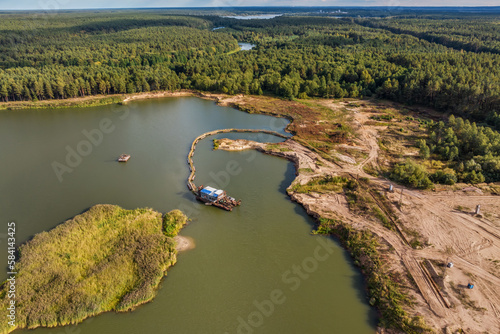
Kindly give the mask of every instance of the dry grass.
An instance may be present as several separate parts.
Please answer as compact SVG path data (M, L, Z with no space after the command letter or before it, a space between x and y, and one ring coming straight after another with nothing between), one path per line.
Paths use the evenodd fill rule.
M111 310L126 311L152 299L156 293L156 289L167 268L176 262L176 254L174 236L186 221L186 217L178 210L171 212L163 219L162 214L151 209L125 210L117 206L109 205L96 205L86 212L71 219L48 232L42 232L19 248L20 257L16 267L17 274L16 281L16 324L18 328L33 328L41 326L54 326L80 322L90 316ZM7 284L3 284L0 294L0 309L2 314L7 314L6 308L9 301L6 295ZM4 321L0 322L0 333L6 333L15 330Z

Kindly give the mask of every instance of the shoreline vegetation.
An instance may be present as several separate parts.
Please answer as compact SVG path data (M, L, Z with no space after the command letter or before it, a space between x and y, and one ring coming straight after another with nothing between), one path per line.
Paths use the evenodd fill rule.
M361 100L343 99L339 102L331 99L309 99L287 100L266 96L214 94L191 90L172 91L123 95L122 104L141 99L188 96L193 96L213 100L219 105L232 107L245 112L283 117L291 120L286 129L294 138L283 143L256 147L254 142L241 141L236 145L220 140L213 141L215 147L226 150L255 149L294 161L297 177L288 192L292 200L300 203L317 222L315 233L331 235L339 239L363 273L370 304L378 310L380 322L378 326L378 332L390 331L410 333L425 333L437 328L461 328L449 324L458 321L450 316L443 318L434 308L415 281L420 274L394 249L394 228L390 223L393 219L402 224L394 210L399 199L384 200L376 195L384 191L382 181L379 177L388 164L377 165L377 156L385 157L390 152L370 129L375 126L387 126L388 122L382 123L367 117L365 113L378 115L381 109L385 114L394 109L401 109L401 117L412 126L420 126L413 116L440 120L444 117L431 110L418 107L407 108L390 102L370 99ZM421 233L407 228L404 232L412 245L421 245ZM316 156L316 160L304 164L288 156L301 153L303 157ZM320 179L325 173L333 170L342 176ZM362 163L353 165L344 161L349 155ZM365 124L368 128L360 128L356 123ZM417 253L411 260L415 261L420 259ZM332 195L335 201L327 202ZM412 251L405 248L400 250L405 252ZM375 203L369 199L374 196ZM357 139L364 138L362 143ZM376 225L382 223L383 227Z
M418 159L418 139L427 134L422 120L432 119L437 123L447 117L426 108L408 107L386 101L349 99L342 101L318 99L287 101L266 97L244 96L222 99L217 102L248 112L284 116L292 120L286 129L295 136L285 142L272 145L241 140L216 139L214 148L231 151L253 149L290 160L295 163L296 177L287 190L291 200L301 204L317 222L314 233L331 235L339 239L363 274L369 303L379 311L378 332L430 333L438 331L461 332L481 328L486 332L497 329L494 303L497 296L488 292L497 281L491 274L496 268L469 264L481 260L485 257L469 257L466 261L454 250L457 242L462 242L474 249L475 238L492 242L488 233L477 237L476 224L488 230L498 214L500 183L484 183L473 185L460 183L450 186L436 184L432 190L422 191L400 186L387 179L391 166L407 159ZM469 272L477 272L483 284L482 291L476 290L472 298L483 307L482 311L470 311L451 287L467 279ZM473 200L485 205L487 212L476 217L461 206ZM431 260L439 269L440 274L432 276L420 266ZM459 263L462 268L451 271L444 269L447 260ZM377 121L380 115L392 115L392 121ZM452 236L458 228L462 230L460 238ZM467 216L457 215L455 210L466 212ZM388 191L391 183L397 191ZM442 204L443 196L447 197L447 202ZM470 198L472 190L477 198ZM447 226L438 226L445 221Z
M307 187L310 182L303 183L310 178L311 173L318 175L330 174L329 162L318 157L312 152L292 139L276 144L268 144L245 140L234 140L223 138L213 143L217 150L234 151L240 151L254 149L260 152L286 159L294 163L296 171L296 177L287 188L287 193L292 201L296 202L305 208L308 214L316 220L316 229L311 233L326 235L337 238L345 249L349 252L355 265L360 268L365 280L370 305L377 308L379 315L379 326L388 329L396 329L408 334L427 333L432 332L421 316L413 316L406 311L405 307L412 305L412 300L408 293L402 290L400 285L392 279L383 262L384 255L380 251L380 247L383 241L367 229L352 226L339 218L333 219L314 210L297 195L302 193L301 188ZM360 181L337 176L331 179L340 192L346 187L346 192L355 191L359 186Z
M380 332L420 333L430 331L419 316L437 332L498 332L499 279L498 246L498 227L500 204L496 195L500 194L500 84L500 50L498 13L467 13L407 11L398 15L350 10L348 16L333 20L329 17L285 16L267 20L238 20L214 16L163 15L156 13L65 13L62 17L42 24L46 29L24 29L43 22L24 15L4 17L3 49L0 53L0 100L0 110L85 107L127 103L141 99L192 96L213 100L219 105L233 107L245 112L284 117L291 121L285 130L294 136L284 144L275 144L253 148L282 157L301 156L296 162L297 177L289 190L291 199L302 204L309 214L318 220L317 233L337 235L363 272L371 304L380 312ZM86 294L76 294L66 312L93 312L98 307L115 308L121 302L114 298L102 305L94 300L78 301ZM420 268L423 261L439 263L443 294L455 305L451 309L437 297L441 292ZM62 266L72 265L71 275L81 276L82 265L72 257L70 249L54 260ZM41 324L70 323L71 314L54 319L36 314ZM454 288L474 277L478 288L454 295ZM251 52L234 52L238 41L257 44ZM118 262L98 267L96 274L112 275ZM481 306L485 311L464 310L464 296ZM34 301L43 306L47 301L61 304L38 292ZM61 273L51 277L51 282L65 284L67 278ZM443 269L444 259L453 259L454 270ZM480 203L482 211L479 215L467 206ZM177 225L167 225L168 234L177 234ZM396 186L401 194L387 191L389 184ZM227 144L217 139L215 143L223 150ZM414 187L430 188L434 191L418 191ZM407 188L394 185L394 181L407 184ZM28 245L52 232L35 237ZM121 285L132 284L134 275ZM225 27L214 32L213 27Z
M63 13L49 21L23 13L16 15L3 14L0 60L0 101L25 101L105 94L120 94L164 90L191 89L232 94L269 94L289 99L314 97L331 98L379 97L412 105L419 104L496 126L500 125L499 104L499 53L497 13L449 13L414 10L412 15L402 14L385 18L386 11L364 12L359 16L350 10L348 16L333 20L326 12L319 16L286 15L264 20L240 20L226 17L177 12L141 11ZM232 52L238 48L238 42L256 44L250 52Z
M162 91L125 94L94 95L90 96L61 99L56 99L32 101L20 101L0 102L0 110L13 110L36 109L48 109L71 108L93 107L114 104L126 104L131 101L136 100L140 100L170 97L195 96L203 98L204 93L193 90L180 90L176 91Z
M16 265L16 314L15 327L11 326L5 321L0 322L0 333L4 334L20 328L52 327L79 323L89 317L110 311L125 312L150 301L155 297L158 287L168 268L176 263L177 246L175 238L180 230L187 222L187 218L180 210L174 210L164 215L149 208L130 210L126 210L115 205L95 205L85 212L59 225L47 232L41 232L19 247L19 259ZM8 284L3 282L0 292L0 312L6 315L9 301L7 297ZM182 249L188 249L190 242L186 242Z
M56 99L32 101L12 101L6 102L0 101L0 110L15 111L31 109L57 109L94 107L114 104L123 105L127 105L129 102L152 99L180 97L196 97L217 102L232 97L245 96L242 94L233 95L221 93L213 93L190 89L180 89L173 91L158 91L142 92L127 94L117 94L95 95L62 99ZM245 112L252 113L252 111L244 109L230 103L220 103L224 106L231 106ZM293 119L285 115L262 112L272 116L288 118L291 122ZM271 97L278 99L277 97Z
M374 235L364 230L351 229L346 223L336 220L334 225L330 219L319 217L309 211L307 212L317 220L317 228L314 233L331 235L337 237L353 258L356 265L360 267L366 282L370 298L370 304L378 309L380 318L380 326L387 328L405 329L407 333L413 333L408 329L413 328L415 333L419 330L425 331L426 327L421 318L411 318L403 309L402 303L407 303L407 296L398 290L398 285L391 281L387 274L379 270L380 256L377 250L378 242ZM321 149L311 145L310 138L303 136L296 136L296 114L296 101L283 101L284 106L276 106L278 110L269 110L269 104L273 102L268 100L280 100L282 99L262 96L247 96L252 100L258 100L267 104L263 105L247 103L241 103L242 95L213 94L194 90L180 90L173 92L168 91L140 93L101 97L96 96L92 97L71 99L71 103L66 104L64 100L50 100L58 104L58 108L102 105L115 103L126 104L132 101L157 98L193 96L216 101L219 105L230 106L242 111L250 113L258 113L287 118L291 121L286 131L295 135L293 148L277 145L269 145L256 149L264 153L275 155L291 160L296 164L297 176L301 175L304 170L310 170L310 168L302 168L297 160L290 158L287 154L296 152L298 145L307 148L320 155L324 155ZM0 109L6 109L7 104L11 110L24 109L27 102L15 101L17 102L0 102ZM224 141L218 149L235 150L256 148L243 141L238 148L233 148ZM47 108L53 107L47 101L33 102L34 107ZM381 302L381 294L387 294L387 290L391 295L400 296L397 300L385 298ZM195 245L183 243L179 251L190 249ZM293 191L288 191L291 199L304 206L304 204L293 196ZM86 103L85 100L98 101L97 103ZM288 111L286 107L291 103L292 111ZM367 260L370 264L370 271L366 266ZM77 105L73 104L79 101L85 103ZM220 140L215 144L219 147ZM359 262L362 257L363 265ZM297 180L291 184L296 184Z

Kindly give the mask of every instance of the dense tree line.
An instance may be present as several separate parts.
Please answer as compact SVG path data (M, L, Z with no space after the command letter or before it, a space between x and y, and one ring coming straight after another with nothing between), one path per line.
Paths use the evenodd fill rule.
M0 67L4 69L19 67L42 67L50 65L79 66L107 65L113 67L130 67L160 63L185 62L187 58L203 57L207 55L227 52L237 48L237 43L232 36L212 33L204 28L210 23L203 21L196 29L187 25L188 20L180 20L175 17L162 20L162 25L156 20L141 20L139 24L133 24L134 20L115 20L95 23L95 27L91 24L81 24L75 27L45 28L24 32L16 32L4 31L0 36ZM136 26L146 24L143 22L150 22L151 26ZM186 26L176 26L186 21ZM112 23L114 28L108 28ZM199 21L195 20L191 25Z
M433 154L440 159L448 162L449 167L448 170L442 170L430 177L436 182L448 184L452 184L457 181L470 183L491 182L496 182L500 181L500 134L489 127L478 126L477 124L452 115L446 125L444 122L434 123L429 126L430 135L427 141L423 140L419 142L420 151L423 158L427 158Z
M500 55L486 52L459 51L412 35L391 32L386 29L369 27L352 18L337 19L321 17L279 17L269 20L240 20L211 16L192 17L163 15L153 12L137 13L125 12L111 13L61 13L47 20L19 14L2 17L0 28L0 101L64 98L94 94L129 93L153 90L188 88L229 93L272 94L288 98L377 96L406 103L422 104L500 127ZM462 34L470 20L433 21L429 26L445 36L448 30L451 36ZM477 39L484 43L499 36L489 20L478 18L474 23ZM238 40L257 44L253 50L233 53ZM422 26L417 19L397 19L398 24L407 27ZM388 20L371 20L379 24ZM226 27L214 31L212 27Z
M303 65L296 63L288 65L296 69L316 67L312 70L321 80L325 79L328 87L328 76L332 77L331 86L338 84L342 90L338 89L334 92L323 89L306 92L307 82L298 91L314 96L356 97L374 95L407 103L417 103L452 112L481 121L491 122L500 108L500 56L496 54L459 51L409 35L392 33L384 29L370 28L359 25L357 20L351 19L281 17L271 20L224 22L217 23L228 27L228 31L239 39L251 41L260 45L274 45L281 50L285 49L287 54L294 54L298 52L308 55L309 61L299 58ZM476 23L477 28L473 33L483 37L480 25L484 25L485 37L491 29L492 20L486 20L479 17ZM314 79L310 76L302 77L305 81ZM371 20L376 22L392 20ZM338 70L342 75L335 75Z
M451 185L460 182L475 184L485 182L500 182L500 133L488 127L480 126L473 122L451 115L447 123L441 121L437 123L431 121L428 125L428 137L417 142L422 160L427 161L431 159L441 160L444 164L433 172L429 172L424 165L409 159L402 163L397 164L391 172L390 177L396 181L418 188L429 188L435 183Z
M462 18L458 19L437 20L433 19L408 19L374 20L359 20L358 22L367 26L386 29L397 34L409 34L431 42L438 43L459 50L463 50L477 52L490 52L500 54L500 27L498 23L498 18L485 17L485 18L466 19Z

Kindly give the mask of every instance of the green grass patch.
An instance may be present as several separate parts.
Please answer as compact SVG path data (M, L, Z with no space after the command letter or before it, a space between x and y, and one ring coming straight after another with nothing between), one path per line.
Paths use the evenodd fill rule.
M460 211L465 213L469 213L473 210L472 209L468 207L464 207L460 205L456 205L458 206L455 206L455 210Z
M107 105L114 104L122 104L122 96L118 95L117 96L97 97L92 97L80 99L73 100L69 99L55 100L33 101L21 101L0 103L0 110L12 110L35 109L49 109L91 107Z
M226 52L226 55L231 55L236 53L242 50L241 49L241 48L238 44L238 47L230 51Z
M292 191L300 193L309 193L313 192L320 193L324 193L332 191L337 193L342 191L345 186L349 183L353 181L341 176L334 176L328 175L322 177L316 178L304 185L296 184L292 187Z
M186 222L186 217L179 210L175 210L162 217L161 213L148 209L127 210L111 205L96 205L85 212L67 221L48 232L39 233L31 240L19 247L19 260L16 265L16 327L9 326L5 320L0 323L0 333L6 333L18 328L50 327L78 323L90 316L109 311L127 311L153 299L159 284L167 269L176 262L175 242L173 238ZM6 314L9 301L6 294L9 285L5 281L0 290L0 313Z
M277 151L284 152L291 151L291 149L287 147L285 147L279 144L267 144L266 146L266 150L273 151Z
M375 167L371 164L367 164L363 166L363 170L368 174L372 176L377 177L379 176L379 173Z
M313 173L313 170L310 168L301 168L297 171L300 173Z
M381 115L376 115L369 117L372 119L379 121L383 120L390 121L394 118L393 117L392 115L383 114Z
M373 211L371 210L373 206L373 200L369 197L368 193L361 188L358 183L352 180L348 187L344 187L344 192L350 210L359 214L366 214L373 215Z
M383 225L385 227L392 230L393 228L393 227L389 220L383 212L377 207L373 207L373 213L374 215Z

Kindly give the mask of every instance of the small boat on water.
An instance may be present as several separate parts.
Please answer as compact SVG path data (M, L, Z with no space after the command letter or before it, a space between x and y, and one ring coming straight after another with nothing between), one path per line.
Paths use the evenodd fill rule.
M207 205L212 205L223 209L228 211L232 211L233 207L241 205L241 200L237 200L232 197L228 196L225 191L220 189L216 189L212 187L206 186L207 187L201 186L198 189L196 197L199 200L203 202Z
M130 158L131 156L128 154L121 154L118 159L118 162L127 162Z

